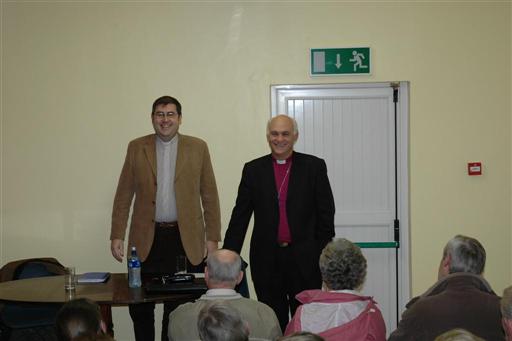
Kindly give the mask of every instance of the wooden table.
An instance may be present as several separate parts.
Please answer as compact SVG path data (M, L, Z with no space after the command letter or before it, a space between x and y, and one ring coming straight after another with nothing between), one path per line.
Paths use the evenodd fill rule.
M48 303L63 303L76 298L87 298L97 302L100 306L104 321L107 325L110 334L113 335L113 327L111 311L111 306L124 306L129 304L133 304L147 302L161 302L187 298L193 299L199 296L196 294L171 294L167 293L159 294L146 294L143 288L128 288L127 273L113 273L106 283L77 284L76 290L69 292L64 290L64 276L55 276L17 280L4 282L0 283L0 300L6 301ZM200 278L195 280L200 282L205 280Z

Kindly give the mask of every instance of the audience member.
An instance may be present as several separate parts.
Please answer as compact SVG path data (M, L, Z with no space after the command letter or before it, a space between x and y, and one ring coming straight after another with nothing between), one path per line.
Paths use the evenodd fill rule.
M197 325L200 341L249 341L249 330L246 322L242 318L240 312L235 308L231 306L225 301L212 301L207 304L200 310L197 321Z
M320 336L319 335L308 332L300 331L302 332L296 332L287 336L282 337L277 340L279 341L324 341L325 339Z
M306 290L295 296L303 305L299 307L286 329L285 336L297 331L306 331L318 334L327 340L349 340L353 341L370 339L375 340L385 340L386 334L385 324L381 312L371 297L363 296L357 291L362 287L366 276L367 262L359 247L343 237L330 242L321 253L319 263L323 284L322 290Z
M512 341L512 286L508 286L504 291L500 303L501 307L502 319L502 323L506 336L507 341Z
M94 302L84 298L72 300L63 305L57 314L56 321L56 333L59 341L68 341L73 340L78 337L94 335L103 335L106 329L105 325L102 320L99 306Z
M438 335L455 328L463 328L480 337L488 340L497 341L504 340L504 335L501 326L501 316L499 302L499 298L493 291L488 283L482 276L485 267L486 255L485 250L479 241L473 238L457 235L447 243L444 249L442 259L440 263L437 282L421 296L414 298L408 303L396 330L390 336L389 341L410 340L433 340Z
M481 338L478 337L464 329L454 329L444 333L436 338L434 341L486 341Z
M226 300L239 311L244 319L248 323L251 337L273 340L282 335L278 320L273 310L268 306L263 303L243 297L234 290L235 286L242 280L243 274L241 270L241 260L238 254L233 251L223 249L212 252L208 256L205 269L205 280L208 287L206 294L201 296L196 302L183 304L170 313L168 333L169 340L182 341L198 339L198 330L195 328L200 310L209 302L213 300Z

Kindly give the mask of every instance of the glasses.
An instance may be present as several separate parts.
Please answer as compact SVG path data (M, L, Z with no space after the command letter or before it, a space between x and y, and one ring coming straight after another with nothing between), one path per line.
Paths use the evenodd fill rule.
M162 120L165 118L173 118L178 116L178 114L174 112L157 112L153 114L155 115L154 116L159 119Z

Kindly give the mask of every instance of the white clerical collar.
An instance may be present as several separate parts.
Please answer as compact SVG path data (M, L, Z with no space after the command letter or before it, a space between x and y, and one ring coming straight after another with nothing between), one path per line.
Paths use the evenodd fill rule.
M291 162L292 158L292 155L291 155L286 159L276 159L274 156L273 158L278 165L283 165L287 163L287 162Z

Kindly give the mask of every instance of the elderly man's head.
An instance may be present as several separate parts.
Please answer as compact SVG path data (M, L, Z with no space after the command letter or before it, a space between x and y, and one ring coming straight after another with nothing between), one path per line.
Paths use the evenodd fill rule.
M298 138L298 132L297 123L294 118L284 115L279 115L268 120L267 129L267 139L273 157L278 160L283 160L289 158L292 154L294 145Z
M241 259L238 254L230 250L221 249L209 254L207 259L205 271L205 278L208 288L228 288L232 289L243 279L243 273L241 269Z
M199 313L197 324L200 340L205 341L215 341L219 340L228 341L245 341L249 339L249 329L247 324L242 318L240 312L226 301L212 301L203 307Z
M448 242L443 251L443 257L440 264L438 278L440 279L452 273L462 272L471 273L478 275L482 274L484 270L486 258L486 254L485 250L479 241L473 238L461 235L457 235Z
M360 288L364 282L366 275L367 264L366 260L358 246L346 239L340 238L329 243L322 251L319 262L320 269L324 285L329 290L356 290Z
M500 302L502 317L502 324L506 334L508 341L512 341L512 286L508 286L504 291Z

